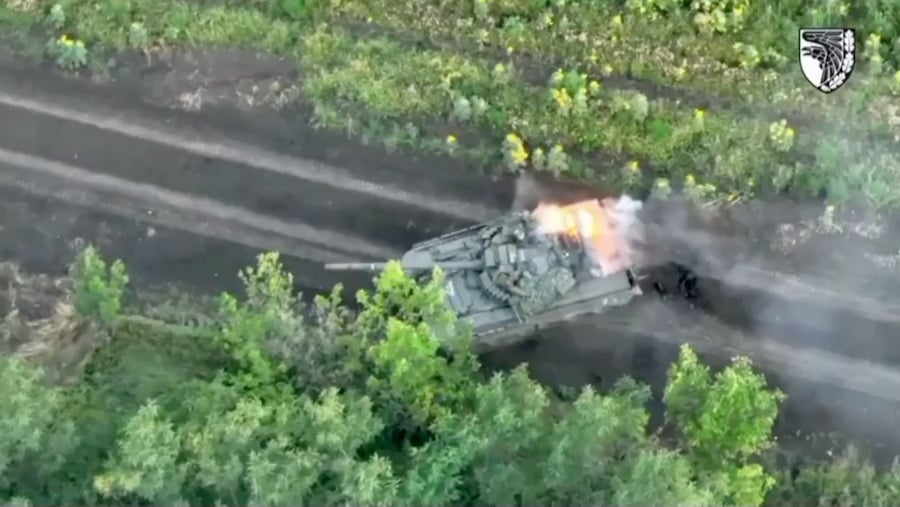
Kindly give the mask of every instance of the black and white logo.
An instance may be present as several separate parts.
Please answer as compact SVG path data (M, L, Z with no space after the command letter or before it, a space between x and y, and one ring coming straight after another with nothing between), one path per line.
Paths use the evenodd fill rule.
M808 28L799 30L799 59L802 72L807 81L820 91L827 94L832 92L842 87L850 77L854 69L856 60L856 33L854 29L844 28Z

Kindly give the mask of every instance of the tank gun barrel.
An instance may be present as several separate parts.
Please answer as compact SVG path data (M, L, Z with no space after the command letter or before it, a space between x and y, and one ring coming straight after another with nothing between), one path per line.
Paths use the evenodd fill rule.
M468 269L474 269L483 265L482 261L472 260L470 261L458 261L417 263L401 262L401 266L405 271L410 272L430 271L435 267L439 267L443 270ZM331 263L325 264L325 269L333 271L367 271L376 272L384 269L388 263L384 262L367 263L363 262L353 262L349 263Z
M378 263L370 263L354 262L352 263L329 263L325 264L325 269L333 271L354 271L358 270L363 271L381 271L387 264L382 262Z

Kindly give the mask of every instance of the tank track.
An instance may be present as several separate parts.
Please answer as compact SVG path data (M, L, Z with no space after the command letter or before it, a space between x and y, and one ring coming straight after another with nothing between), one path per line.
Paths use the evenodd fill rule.
M800 275L770 268L742 264L733 268L730 273L720 277L712 276L725 285L729 285L729 279L739 279L740 283L735 285L786 298L802 298L812 303L849 309L868 320L900 324L900 305L890 303L900 297L900 285L894 294L884 293L873 286L870 294L859 294L853 286L847 290L834 289L834 281L826 276L815 276L810 274ZM690 298L700 297L696 292L686 295Z

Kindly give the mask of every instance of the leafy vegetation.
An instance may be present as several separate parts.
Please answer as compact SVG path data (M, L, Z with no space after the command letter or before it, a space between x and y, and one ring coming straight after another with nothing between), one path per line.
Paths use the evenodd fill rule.
M852 448L830 461L784 465L771 432L783 399L744 358L714 373L687 347L671 367L665 392L666 420L659 429L649 424L650 389L626 377L607 393L588 387L566 398L533 381L524 367L486 377L471 349L471 338L444 305L440 275L422 287L392 264L377 279L374 291L357 294L358 312L343 304L340 287L308 308L300 305L275 253L261 256L257 265L241 273L246 295L222 294L215 313L187 324L156 307L135 314L125 300L129 278L122 262L107 263L91 248L75 262L71 297L39 332L44 349L55 349L90 332L91 351L60 375L60 354L13 354L0 359L0 502L11 505L653 505L891 506L900 503L900 469L878 471ZM876 208L895 207L900 197L900 166L894 146L900 137L899 4L877 0L852 5L832 0L782 2L633 0L618 2L507 0L247 0L6 0L0 7L0 26L40 29L46 55L66 72L90 69L120 50L154 56L178 46L246 46L295 57L301 70L303 99L313 106L315 124L386 145L459 157L487 170L533 170L606 183L626 191L681 187L696 200L730 202L766 194L821 195L839 204L860 195ZM827 96L812 92L793 67L799 26L854 26L860 31L860 67L844 90ZM7 317L0 326L3 341L27 325ZM823 119L842 120L831 129Z
M47 52L62 68L77 69L111 51L132 50L151 55L178 45L248 46L298 57L306 100L314 105L314 123L393 148L404 147L458 157L489 170L534 170L594 181L627 191L647 191L655 186L683 188L700 200L729 202L782 192L801 197L826 195L837 205L860 197L876 208L894 208L900 198L900 163L893 147L900 135L900 71L893 47L900 45L894 3L875 1L858 5L826 0L777 4L729 0L676 3L665 0L610 2L505 0L399 1L258 0L250 2L190 2L183 0L102 0L8 2L7 13L33 12L50 35ZM813 92L795 67L797 28L822 25L853 26L859 30L860 63L849 85L829 96Z
M433 505L890 505L897 501L897 472L877 472L853 449L835 461L788 471L773 465L771 431L784 395L771 389L745 358L714 374L687 346L671 369L664 399L667 409L665 428L651 432L647 407L650 389L625 377L606 393L587 387L569 397L558 397L531 379L524 367L484 378L467 332L444 305L440 271L429 284L420 287L393 263L378 277L374 291L358 293L359 312L350 312L340 301L340 287L307 309L298 304L276 254L264 254L257 265L241 273L247 296L221 295L219 315L206 327L184 327L122 312L114 317L90 310L74 318L92 320L109 330L110 340L95 352L76 383L64 386L47 383L40 366L10 355L0 359L0 501L14 505ZM74 285L73 301L104 301L109 307L123 307L121 281L126 276L118 261L111 270L93 249L81 255Z
M892 47L899 41L897 27L887 20L896 15L896 6L885 2L871 2L864 7L835 1L769 3L739 0L675 2L667 0L627 0L623 2L550 1L493 1L489 0L434 2L411 0L388 4L382 0L335 1L335 16L424 36L440 45L526 57L530 61L551 61L557 66L582 68L595 75L633 76L660 84L716 93L766 105L795 107L798 101L808 106L848 107L851 102L808 93L808 85L794 69L798 29L806 26L846 26L859 28L866 48L861 54L868 69L861 88L876 93L894 88L893 75L900 68Z
M881 153L882 170L874 173L869 159L875 155L869 144L838 143L833 137L799 133L784 120L776 122L736 117L727 113L685 108L665 99L652 100L640 93L606 89L601 78L592 79L585 73L556 71L543 86L526 86L513 66L434 51L418 51L382 37L359 40L338 31L323 30L308 35L301 59L304 68L314 69L304 84L307 95L315 104L319 123L366 137L381 137L391 146L418 146L471 157L487 165L513 171L527 168L594 179L628 190L646 189L648 185L668 186L673 180L707 200L720 196L729 200L790 191L800 195L826 187L835 198L846 199L863 188L877 205L892 204L899 166L895 156Z

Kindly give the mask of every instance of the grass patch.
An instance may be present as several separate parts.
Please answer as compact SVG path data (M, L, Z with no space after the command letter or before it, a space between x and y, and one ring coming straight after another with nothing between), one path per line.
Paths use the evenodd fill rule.
M297 26L292 21L273 18L251 7L240 7L225 5L211 5L173 0L147 1L113 0L98 2L83 0L73 0L60 3L65 18L56 28L89 44L112 50L149 50L153 48L187 44L210 46L248 46L279 53L289 52L296 44Z
M689 8L668 0L632 0L622 3L574 1L541 2L480 0L435 2L411 0L388 4L382 0L338 2L332 14L419 34L452 47L527 55L532 60L557 66L580 67L598 74L603 72L637 77L659 83L729 96L754 103L796 109L827 108L827 114L857 112L860 97L900 92L900 83L894 75L899 63L893 46L900 38L896 24L885 21L899 15L897 4L877 1L853 8L831 0L812 2L793 1L778 3L733 1L693 2ZM826 97L812 91L796 67L796 39L800 26L849 26L859 29L860 67L846 91Z
M698 198L732 200L770 194L824 195L840 203L860 194L875 207L894 206L900 198L900 161L880 136L900 136L900 113L887 75L895 65L873 40L862 53L869 62L882 61L854 78L859 89L826 97L810 89L785 53L794 48L773 35L809 22L878 21L857 9L835 18L841 7L819 6L778 25L772 20L783 10L728 1L687 9L659 0L638 0L619 5L590 2L458 1L434 2L407 0L389 6L378 0L324 3L310 0L201 1L167 0L65 0L57 4L38 3L43 22L51 34L57 63L66 68L82 66L81 47L94 56L109 51L154 51L182 45L249 47L299 58L306 100L314 105L316 124L394 148L403 146L462 158L490 171L538 170L569 177L592 180L630 191L683 185ZM852 122L867 116L862 135L847 136L846 129L808 129L791 124L688 106L675 97L656 97L607 85L616 72L681 84L699 90L736 90L771 105L800 104ZM426 50L385 37L361 37L334 27L334 21L352 18L456 41L440 50ZM562 62L560 69L522 64L539 60ZM490 58L471 53L471 47L495 49ZM738 46L744 56L735 60L731 52ZM757 44L749 54L746 40ZM769 24L769 32L753 35Z
M694 110L667 99L651 99L639 93L605 89L602 77L593 78L577 71L548 74L545 86L526 86L514 66L440 51L417 50L385 38L356 39L339 31L323 30L306 37L301 60L307 79L304 86L308 98L316 104L317 119L328 127L345 129L352 134L388 139L390 143L435 148L440 146L451 155L465 154L511 172L525 168L601 181L638 191L657 178L685 181L696 192L712 194L717 190L732 197L788 191L807 196L826 191L840 201L866 186L869 199L879 205L891 204L895 198L892 190L900 181L900 165L893 154L875 152L872 144L841 142L839 135L824 136L819 132L798 132L785 122L770 123L714 111Z

